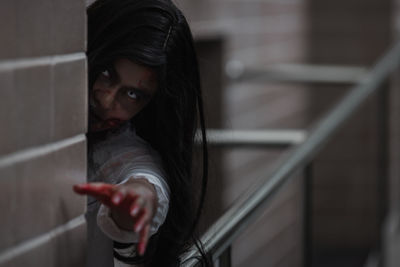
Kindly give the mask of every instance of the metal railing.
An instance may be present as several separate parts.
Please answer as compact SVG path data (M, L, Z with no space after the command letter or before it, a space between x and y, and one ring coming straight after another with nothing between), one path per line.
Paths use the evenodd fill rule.
M359 80L333 109L324 116L308 133L305 140L291 148L269 177L255 184L243 194L237 200L206 232L201 239L205 252L210 254L218 266L230 266L230 250L232 242L252 223L257 219L273 197L293 176L297 172L303 170L306 176L305 185L310 182L311 162L315 156L338 129L371 94L379 90L392 73L398 68L400 61L400 43L398 43L378 61L376 65L364 75ZM220 132L219 135L211 132L210 136L214 143L234 145L239 144L252 143L254 138L245 139L246 135L242 135L242 139L226 141L225 137L229 137L228 133ZM196 247L192 248L183 258L183 266L194 266L198 263L196 258L200 255ZM304 245L305 249L305 266L308 266L310 243L306 240ZM309 234L310 226L309 216L305 216L305 235ZM306 211L311 200L305 191ZM265 141L261 138L258 143Z
M208 129L207 132L207 141L209 145L218 146L251 146L264 147L266 146L270 148L275 147L280 148L284 148L290 146L299 144L303 142L306 138L307 132L304 130L246 130L224 130Z

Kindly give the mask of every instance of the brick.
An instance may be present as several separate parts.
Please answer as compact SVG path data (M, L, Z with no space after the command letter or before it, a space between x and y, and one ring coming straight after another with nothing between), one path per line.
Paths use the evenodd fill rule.
M0 15L2 22L0 25L0 34L1 38L0 47L0 59L5 58L10 58L15 57L16 53L16 45L17 41L16 26L17 22L16 13L16 5L17 1L11 0L2 0L0 3Z
M28 158L24 160L16 160L10 163L4 163L5 159L0 162L3 166L0 169L0 207L7 216L0 223L0 235L2 238L0 241L0 250L7 248L25 240L43 233L73 218L78 216L84 212L86 204L85 198L77 195L72 190L72 185L78 183L86 182L86 143L83 137L64 147L56 148L56 151L47 153L43 152L32 158Z
M13 87L14 85L15 75L14 70L0 70L0 84L1 88L0 93L0 125L3 125L0 128L0 155L13 151L16 147L18 143L17 132L17 127L16 123L12 123L23 119L18 116L17 108L14 103L17 103L18 95L18 91Z
M85 56L83 53L82 56L71 60L65 60L56 62L53 68L52 88L54 96L54 118L52 129L52 140L58 140L76 135L83 132L86 132L87 122L87 99L86 62Z
M20 63L3 62L0 66L0 83L2 87L0 103L0 124L8 126L0 128L0 156L20 150L67 138L85 132L87 127L87 97L86 64L85 53L63 57L50 57L37 60L27 60Z
M0 193L0 206L3 210L4 214L3 218L0 224L1 227L6 226L11 228L1 230L0 251L4 249L8 246L16 244L17 240L16 235L9 233L13 233L16 226L19 222L13 221L13 218L16 218L19 212L19 207L17 198L11 195L11 191L14 193L18 191L18 184L16 179L14 179L16 176L16 168L13 166L6 168L2 168L0 171Z
M5 126L0 128L0 144L1 148L0 152L0 156L20 149L23 147L45 142L49 138L50 98L49 83L50 81L48 76L49 70L49 66L38 66L34 67L22 67L17 69L9 68L4 68L0 70L0 82L2 86L0 104L0 124Z
M52 0L41 0L40 2L27 0L20 0L16 1L17 35L17 41L15 44L17 48L17 57L34 57L42 55L47 55L51 54L53 45L51 33L52 17L51 11L52 7Z
M15 110L18 119L14 121L9 121L8 124L12 127L18 143L14 143L14 150L18 150L27 147L45 143L50 139L51 116L51 103L50 80L50 66L45 64L41 65L17 68L14 72L15 74L14 87L9 90L15 90L16 95L13 102L1 103L8 107L8 110Z
M58 235L54 236L50 236L48 241L36 246L22 254L10 259L6 262L0 263L0 267L18 267L22 266L27 267L34 267L38 266L45 267L52 267L56 266L61 267L80 266L84 266L86 258L86 224L81 224L81 225L65 231Z
M53 266L65 267L76 266L83 266L86 262L86 245L87 237L86 232L87 228L86 224L83 224L78 227L67 232L57 238L53 240L54 247L57 248L55 252L55 263Z
M5 23L0 24L0 34L2 37L2 42L0 45L0 59L8 59L30 57L35 57L84 51L86 43L86 14L84 1L78 0L65 1L57 0L42 0L38 3L37 1L23 0L16 1L10 0L4 0L0 5L0 15Z
M62 53L66 53L81 52L86 50L86 12L85 1L81 0L71 0L67 1L61 0L53 0L52 12L52 24L51 24L53 36L52 40L55 51L53 53L57 54Z

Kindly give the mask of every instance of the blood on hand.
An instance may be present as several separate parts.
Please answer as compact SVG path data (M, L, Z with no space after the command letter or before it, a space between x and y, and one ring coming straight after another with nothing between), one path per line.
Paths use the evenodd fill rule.
M129 228L139 233L139 241L137 248L139 255L144 255L148 240L149 230L150 226L149 221L149 213L151 213L145 202L145 198L135 194L130 193L128 194L120 189L120 187L115 185L103 183L86 183L86 184L73 185L73 190L80 195L89 195L95 198L105 205L121 214L125 218L129 216L130 220L132 221L133 227Z

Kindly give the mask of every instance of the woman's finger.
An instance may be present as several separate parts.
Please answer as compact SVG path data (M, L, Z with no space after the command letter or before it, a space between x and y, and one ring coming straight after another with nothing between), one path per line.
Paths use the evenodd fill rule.
M111 203L110 199L115 190L113 185L102 183L88 183L84 184L74 185L73 188L76 193L84 195L89 195L96 198L97 199L107 205Z
M102 183L85 183L87 184L82 184L74 185L73 188L76 193L81 194L88 194L94 196L110 196L113 191L114 186L110 184Z
M121 203L123 202L126 197L126 192L123 190L118 190L118 189L112 194L111 199L112 203L117 206Z
M131 203L129 213L131 216L132 217L136 217L139 213L143 207L144 203L144 201L142 197L136 196L133 202Z
M144 226L146 224L147 224L150 218L149 214L149 210L145 208L144 208L139 215L135 224L134 228L135 232L140 232Z
M149 231L150 229L150 225L148 224L147 223L141 231L140 234L139 244L138 242L137 248L139 255L143 256L145 252L148 240Z

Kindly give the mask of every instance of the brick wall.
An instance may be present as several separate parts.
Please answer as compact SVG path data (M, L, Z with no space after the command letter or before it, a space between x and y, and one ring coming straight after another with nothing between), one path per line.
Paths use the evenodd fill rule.
M84 182L86 178L86 142L84 134L86 130L87 116L86 59L84 54L86 38L86 19L84 0L42 0L38 1L16 0L5 0L0 2L0 90L0 161L0 207L2 214L0 222L0 266L82 266L85 254L86 227L83 216L85 205L85 198L77 197L72 191L72 184Z
M244 66L262 67L276 63L301 62L305 60L306 15L305 0L291 0L287 1L275 0L266 1L250 0L207 0L203 1L191 0L176 0L178 6L182 8L189 20L197 42L203 44L208 41L209 45L221 40L223 49L220 56L212 56L214 49L199 49L205 99L209 124L213 128L248 129L273 128L304 128L309 121L304 103L308 93L305 87L279 84L264 84L249 82L233 83L226 79L224 71L227 63L235 61ZM301 264L302 252L302 226L301 212L302 198L300 176L296 178L270 205L260 219L238 238L232 249L233 266L297 266ZM284 151L279 149L274 150L241 148L237 149L213 149L210 154L210 187L205 210L206 222L209 224L231 205L238 196L249 188L256 180L266 178ZM208 73L216 73L215 66L222 69L218 71L224 77L216 77L212 82Z

